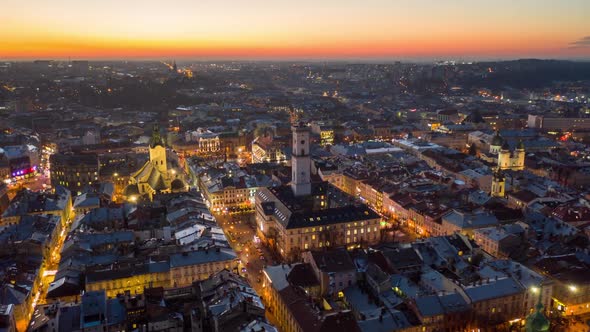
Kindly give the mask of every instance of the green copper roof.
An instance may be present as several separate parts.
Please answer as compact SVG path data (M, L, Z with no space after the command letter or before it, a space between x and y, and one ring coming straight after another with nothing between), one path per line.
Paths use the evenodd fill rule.
M502 138L499 133L499 131L496 131L495 135L492 140L491 145L494 146L502 146L503 142L504 142Z
M543 313L543 306L540 300L538 304L537 304L535 312L530 315L526 318L525 331L528 332L543 332L550 331L550 323Z
M153 127L152 136L150 144L150 148L151 146L152 148L158 145L163 146L164 146L164 143L160 133L159 125L156 122Z

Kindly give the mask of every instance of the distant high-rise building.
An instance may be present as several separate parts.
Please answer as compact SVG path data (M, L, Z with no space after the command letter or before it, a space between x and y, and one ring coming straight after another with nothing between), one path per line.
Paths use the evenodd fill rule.
M96 145L100 143L101 141L100 135L100 131L96 130L88 130L82 137L82 145Z
M566 131L580 129L590 129L590 118L582 118L550 116L537 115L533 115L529 114L528 117L527 124L528 128L538 129L547 131L556 130Z
M75 60L71 62L71 68L73 73L77 75L84 75L88 73L90 67L89 65L89 61L83 60Z

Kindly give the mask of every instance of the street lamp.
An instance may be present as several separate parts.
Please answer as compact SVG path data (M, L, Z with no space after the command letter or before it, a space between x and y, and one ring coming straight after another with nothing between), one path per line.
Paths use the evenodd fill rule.
M578 290L577 286L573 285L569 285L568 288L570 291L574 293L578 291Z

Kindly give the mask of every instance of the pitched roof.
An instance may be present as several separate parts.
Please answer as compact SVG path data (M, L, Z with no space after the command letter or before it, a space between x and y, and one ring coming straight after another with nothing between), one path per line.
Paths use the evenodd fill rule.
M343 248L333 249L335 250L325 251L315 251L311 252L311 256L320 270L324 272L332 272L351 271L355 271L356 267L349 254L347 250Z
M220 249L219 251L213 249L209 250L199 250L180 253L171 255L170 258L170 268L208 263L212 262L233 260L237 258L237 256L233 250Z

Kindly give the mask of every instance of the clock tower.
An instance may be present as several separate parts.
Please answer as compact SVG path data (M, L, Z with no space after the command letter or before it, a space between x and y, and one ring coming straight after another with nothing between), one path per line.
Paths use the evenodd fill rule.
M292 158L291 162L292 166L292 176L291 187L295 196L306 196L311 194L311 161L309 153L309 146L310 132L309 128L302 123L299 124L292 127L293 145Z

